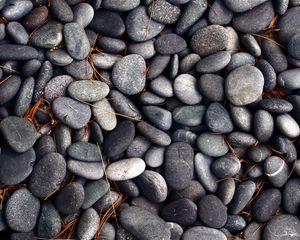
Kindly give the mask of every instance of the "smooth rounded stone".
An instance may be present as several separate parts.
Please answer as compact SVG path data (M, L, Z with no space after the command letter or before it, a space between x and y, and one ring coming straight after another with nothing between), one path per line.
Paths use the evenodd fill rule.
M139 190L146 198L152 202L159 203L160 203L166 200L168 193L168 187L165 179L158 173L154 171L149 170L145 170L143 173L136 178L135 182L137 185Z
M182 226L187 226L191 225L196 221L197 217L197 205L189 199L183 198L172 202L162 207L161 211L161 215L163 219L170 222L174 222Z
M52 15L60 21L65 22L72 22L74 17L73 12L71 8L65 0L51 0L50 10L51 10Z
M41 208L41 213L38 222L38 234L37 232L38 237L47 238L52 238L58 234L60 232L61 228L61 219L59 214L53 205L49 203L44 203Z
M171 234L171 239L174 240L180 240L183 233L184 232L182 228L179 224L172 222L168 222L166 223L170 230Z
M263 162L266 158L270 157L272 152L269 149L266 145L260 144L259 145L248 148L246 152L247 158L251 161L256 163Z
M271 113L286 113L292 111L293 107L293 105L288 101L284 99L270 98L272 99L263 99L263 100L259 102L259 107Z
M44 89L44 95L46 100L50 102L51 102L56 99L61 97L65 97L67 94L67 89L68 87L74 80L71 76L67 75L59 75L49 80Z
M216 229L203 226L195 226L185 231L182 236L182 240L217 240L215 239L222 240L227 240L227 238L225 234L221 231Z
M228 205L230 203L234 196L236 187L236 183L235 183L234 179L230 178L220 182L218 186L218 190L217 195L222 201L224 205Z
M123 93L127 95L134 95L141 92L145 85L146 78L144 72L146 68L146 64L144 59L139 55L135 54L131 54L124 57L115 64L112 71L112 80L115 87Z
M12 185L17 184L25 180L31 173L32 172L34 163L35 163L36 157L35 151L31 148L27 151L23 153L17 153L8 148L3 147L5 148L1 148L0 161L0 182L3 184L8 185Z
M261 224L255 222L251 222L250 224L246 226L245 230L243 232L243 236L245 240L259 240L261 239L262 231Z
M297 150L293 142L288 138L281 135L274 135L271 139L271 141L272 147L281 152L284 155L285 161L286 159L289 164L297 159Z
M175 122L183 125L192 127L193 126L197 126L201 124L203 120L206 110L205 106L201 105L195 105L193 106L184 106L175 108L172 113L173 119Z
M140 96L140 102L145 105L160 105L166 102L166 98L161 97L151 92L147 91L143 92Z
M94 16L94 10L93 8L90 4L86 3L80 3L74 7L73 10L73 22L75 22L79 24L84 28L91 22Z
M289 114L282 114L278 116L277 116L275 121L277 127L281 133L288 137L293 138L297 137L300 133L300 129L298 123L294 120L296 119L292 118Z
M0 40L3 40L4 39L6 35L5 24L1 23L3 24L0 24Z
M212 54L206 57L199 60L196 66L196 71L200 73L212 73L217 72L221 70L227 66L230 61L231 57L230 53L226 51L219 51L219 52Z
M134 138L135 134L135 128L134 124L130 121L126 120L119 123L115 129L109 133L108 133L104 139L103 148L103 150L106 156L111 157L115 156L122 153L123 152L127 149L132 142Z
M237 127L241 130L246 131L244 132L249 132L252 130L252 126L253 118L252 113L244 106L240 106L230 105L230 108L231 118L236 127Z
M300 68L296 68L294 69L286 70L278 75L277 82L280 86L287 90L292 90L299 89L300 87L300 77L299 79Z
M187 47L187 43L186 42L183 38L176 34L172 33L166 33L168 34L164 34L157 38L157 39L154 43L156 51L161 54L168 55L174 54L182 51ZM161 1L163 0L158 0Z
M256 189L256 184L252 181L245 181L237 185L236 190L233 198L231 201L228 206L228 212L232 214L238 214L241 212L251 199Z
M252 0L248 1L230 0L224 0L225 5L231 10L236 13L243 12L250 10L255 7L258 6L267 1L268 0Z
M191 46L194 52L200 55L201 57L209 55L225 49L226 46L228 41L227 30L223 27L219 25L210 25L210 26L200 29L194 33L191 39Z
M104 50L105 51L109 53L119 53L125 50L126 48L126 44L125 42L121 40L116 38L107 37L103 36L105 37L101 37L98 41L97 39L97 46Z
M71 57L77 60L82 60L86 58L90 51L90 46L89 41L83 28L81 25L75 22L71 22L73 23L68 23L64 25L63 33L67 51Z
M211 103L208 107L206 111L205 118L205 123L209 130L215 133L229 133L233 131L233 124L231 120L230 116L227 110L220 103L214 102L216 103Z
M153 126L146 122L140 122L137 124L137 128L140 133L145 137L155 144L159 145L160 146L166 146L170 145L171 141L171 139L169 135L161 130Z
M37 138L38 138L38 134L36 130L34 125L26 119L14 116L10 116L3 119L0 124L0 130L2 134L3 137L8 145L15 151L20 153L25 152L31 148L34 144Z
M50 194L61 184L65 177L66 173L66 164L65 160L61 154L53 152L47 154L41 159L38 162L34 167L33 171L30 176L29 183L29 189L36 197L43 198L47 197Z
M162 74L162 73L165 69L169 63L171 58L169 55L164 55L156 54L151 61L149 70L147 74L147 79L152 79L156 78L160 75Z
M136 42L143 42L151 39L156 36L163 30L164 26L165 25L149 18L146 7L142 6L140 6L129 12L125 20L126 30L128 37L132 40Z
M58 124L54 130L54 134L55 142L56 142L57 152L66 157L67 149L71 144L72 142L71 135L71 131L69 127L63 124Z
M300 231L300 223L299 218L293 215L283 214L274 217L269 221L263 231L263 236L262 234L263 239L268 240L283 240L281 239L290 240L295 240L299 237Z
M151 142L144 137L139 135L137 136L136 136L128 147L126 151L126 156L129 158L135 157L142 158L150 147L151 146Z
M197 145L200 151L207 155L207 156L214 157L220 157L226 154L229 150L228 146L225 140L224 136L207 132L205 133L200 134L197 140Z
M92 208L88 208L90 209L84 210L79 219L78 227L77 229L77 233L78 239L83 240L91 240L95 235L98 229L100 222L100 218L97 212L97 211Z
M61 213L66 215L69 214L75 213L79 210L83 203L84 199L84 191L83 187L80 183L74 182L71 183L65 186L60 190L58 192L55 198L55 205L57 210Z
M146 165L144 161L142 159L138 158L126 158L128 159L123 159L110 164L106 169L108 179L112 180L113 181L122 181L131 179L136 177L140 175L145 171Z
M122 227L121 226L117 228L116 231L116 238L119 240L136 240L136 238L130 233Z
M227 136L227 140L232 147L241 147L241 148L245 147L249 147L255 144L257 140L253 137L253 135L247 133L241 132L232 132Z
M170 80L163 76L160 76L150 82L150 88L154 93L160 95L158 96L167 97L171 97L174 95L173 90L172 82Z
M227 220L227 208L222 202L219 198L214 195L204 195L200 200L198 206L198 214L200 218L200 219L206 226L214 228L220 228L225 225L225 224Z
M275 188L271 188L261 192L259 196L256 199L252 207L252 209L253 217L259 222L265 222L269 221L274 214L275 214L281 203L282 196L280 190L279 190Z
M116 185L119 190L123 195L134 198L139 196L140 194L140 192L137 186L133 180L124 180L126 181L121 181L115 182Z
M272 115L268 112L264 110L259 110L255 113L254 118L254 133L257 139L261 142L267 142L272 136L274 128L274 121Z
M188 3L190 0L166 0L172 4L179 6L180 5Z
M153 123L153 125L157 127L162 130L168 130L171 128L172 124L172 116L171 112L160 107L154 106L144 106L143 109L143 111L148 120Z
M64 68L64 70L74 78L79 79L77 80L84 79L91 79L93 75L93 70L91 66L88 61L85 60L79 61L74 60L73 62L68 65L67 64Z
M225 97L224 90L224 78L218 75L214 74L202 74L199 79L198 82L198 87L201 94L206 98L212 101L223 101Z
M85 184L84 186L84 190L85 194L84 195L84 199L82 207L82 209L86 209L90 207L95 203L107 193L109 189L109 185L105 180L101 179L96 181L91 181Z
M261 59L257 61L255 65L262 73L264 77L265 82L264 83L264 91L270 92L271 91L275 88L276 84L277 78L275 71L271 64L267 61L263 59Z
M190 53L180 60L180 65L179 69L180 73L186 73L192 70L193 68L196 64L201 59L199 55L195 53Z
M175 27L175 31L176 33L181 35L183 34L195 24L202 16L205 12L208 6L206 1L204 0L190 0L186 5L184 9L179 18Z
M25 233L21 232L20 233L16 232L11 234L10 237L11 240L31 240L33 239L35 235L33 231Z
M25 16L26 15L31 11L33 7L33 3L31 1L25 0L9 0L11 1L6 1L6 3L4 2L5 5L3 7L1 11L1 16L5 18L6 20L11 21L18 20Z
M291 113L290 113L297 122L299 122L300 118L299 112L300 110L300 96L296 95L291 95L287 96L286 100L289 101L287 102L292 104L292 106Z
M21 232L28 232L32 230L35 226L38 219L40 208L40 201L36 198L26 189L19 189L14 192L9 198L6 204L5 213L5 218L6 222L10 229L14 231Z
M35 47L48 48L53 48L57 46L61 43L63 39L63 35L62 31L63 29L63 25L56 21L52 20L46 23L35 31L33 33L30 38L30 44Z
M272 184L275 187L281 187L287 182L289 175L289 170L288 166L283 159L280 158L276 156L271 156L264 161L264 172L268 179Z
M13 44L1 44L0 47L0 60L3 61L13 60L16 61L25 61L37 58L38 56L38 52L35 48L28 46Z
M66 66L72 63L73 62L73 58L68 54L66 50L62 49L58 49L51 51L47 51L46 54L47 57L52 64L59 66Z
M107 222L103 225L103 227L100 233L100 239L114 240L115 239L116 231L115 227L111 224L111 223Z
M98 101L104 98L108 95L109 91L109 87L106 83L99 81L93 80L95 81L87 80L82 80L78 81L75 81L68 85L68 92L71 97L75 99L87 102L93 102Z
M230 72L237 68L248 64L250 65L254 65L255 63L255 59L251 54L243 52L237 52L239 53L234 53L231 57L231 59L229 63L226 68L227 71Z
M138 120L142 118L141 112L140 111L132 101L120 92L116 90L112 89L111 89L109 94L110 100L111 103L116 112L132 118Z
M274 69L275 72L278 73L285 71L287 69L288 65L287 59L285 54L281 48L281 47L277 45L277 43L268 40L264 40L261 44L262 51L262 55L264 59L268 61ZM277 80L279 85L280 81L278 80Z
M90 137L90 133L91 129L86 128L88 127L84 127L82 128L77 130L73 130L72 135L73 141L76 142L88 142Z
M104 176L104 172L102 163L98 162L88 162L80 161L72 159L69 159L67 165L67 169L72 173L78 176L83 177L86 179L92 180L96 180L100 179Z
M208 18L209 22L212 24L226 25L230 23L232 19L233 15L233 14L226 6L221 0L216 0L212 5L210 11L209 9Z
M197 30L207 27L209 24L208 20L205 18L200 18L199 20L194 23L192 27L188 30L187 34L189 37L193 37L192 36Z
M300 182L298 178L293 178L289 180L284 186L282 194L282 201L285 212L289 214L297 214L300 204L300 196L299 192L300 186Z
M116 127L117 123L116 114L114 110L107 99L105 98L103 98L103 99L93 104L92 111L94 116L99 124L103 130L107 131L111 131L112 130Z
M180 16L180 14L181 12L179 7L168 2L169 1L163 0L159 0L154 3L156 4L150 4L148 8L148 15L151 16L152 19L160 23L165 24L172 24L176 23L176 22Z
M47 154L52 152L56 152L57 151L54 139L51 136L47 135L43 135L45 136L41 136L37 141L34 148L35 148L36 156L37 160L39 160Z
M33 60L30 60L25 63L24 64L21 69L21 73L22 73L24 77L29 77L35 74L40 69L41 65L41 61L40 61L36 59L31 59Z
M28 41L29 37L28 33L27 32L23 26L18 22L12 21L7 24L6 29L7 33L16 44L21 44L26 45Z
M263 91L264 82L264 78L260 70L255 67L249 65L245 65L234 70L230 72L226 79L225 84L225 92L228 100L233 104L239 106L246 105L255 102L261 95Z
M178 142L172 144L167 148L165 153L164 170L164 176L167 183L170 187L174 189L179 190L186 188L190 183L193 177L194 169L194 155L193 148L187 143Z
M123 227L135 237L138 239L170 239L171 234L170 230L164 220L148 211L138 207L132 206L124 208L120 212L120 217L119 217L122 228Z
M41 6L36 8L35 8L24 18L23 22L23 26L29 31L31 31L35 29L45 22L48 16L49 12L48 8L45 6Z
M70 157L81 161L94 162L100 161L101 160L101 156L100 149L96 146L98 145L86 142L75 142L68 147L67 152Z
M152 202L146 198L142 196L139 196L131 200L131 205L134 206L144 209L157 216L159 216L159 211L161 204ZM122 211L122 209L119 210Z
M165 149L164 147L156 146L151 146L146 153L144 158L147 165L148 166L154 168L161 166L164 162L164 157Z
M229 154L222 157L218 158L214 160L211 166L211 169L216 176L223 179L224 178L229 178L235 176L239 172L241 168L241 164L238 158Z
M135 54L137 54L141 56L146 60L153 57L155 54L156 53L154 45L154 40L150 40L138 43L133 42L128 44L127 46L128 50L127 48L128 53Z
M248 165L246 168L246 175L250 178L257 178L262 177L264 173L263 172L263 167L261 165L257 165L253 164L255 165Z
M300 34L295 34L288 43L288 51L291 57L295 58L296 59L300 59L300 54L298 49L300 44Z
M204 188L198 181L194 180L192 180L190 184L187 188L180 190L178 190L171 192L170 199L172 201L178 200L179 199L186 198L196 203L198 202L200 198L204 196L206 193L205 189Z
M242 231L246 226L246 222L244 218L242 216L238 215L228 215L227 221L224 227L224 229L226 229L231 233L236 233Z
M122 58L118 55L115 55L107 53L99 52L101 53L92 54L92 59L94 66L100 69L107 70L112 69L115 64L117 61L121 59Z
M67 97L61 97L55 99L52 104L52 108L54 113L59 120L70 127L75 129L79 129L83 127L87 124L91 117L91 110L89 106L77 101Z
M101 6L106 9L108 9L114 11L121 11L119 12L127 11L131 10L135 8L140 5L140 0L133 0L121 2L117 0L102 0L102 2Z
M175 78L173 87L175 95L177 96L179 100L186 104L191 105L197 104L201 102L202 98L201 94L198 92L197 87L197 81L195 77L189 74L181 74Z
M257 57L261 56L261 49L257 41L251 34L247 33L240 36L240 41L242 45L248 53L249 52L252 56Z
M17 96L15 100L14 112L16 116L22 116L27 111L30 106L32 100L34 89L35 79L32 77L28 77L30 78L27 78L23 81Z
M240 43L239 36L236 30L230 26L228 26L226 27L228 38L228 39L225 50L230 52L232 54L236 52L240 51L241 47L239 41Z
M213 160L212 158L205 155L199 152L195 156L194 163L195 167L195 171L200 183L202 184L204 188L210 192L216 192L217 190L218 185L216 176L212 173L211 168L211 167Z

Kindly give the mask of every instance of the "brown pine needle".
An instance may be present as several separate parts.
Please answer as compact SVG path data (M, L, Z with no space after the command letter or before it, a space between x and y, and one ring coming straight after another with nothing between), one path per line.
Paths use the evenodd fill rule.
M285 48L285 47L273 39L267 36L261 35L262 34L251 33L251 35L261 38L264 38L262 39L268 40L273 42L282 48L286 49Z

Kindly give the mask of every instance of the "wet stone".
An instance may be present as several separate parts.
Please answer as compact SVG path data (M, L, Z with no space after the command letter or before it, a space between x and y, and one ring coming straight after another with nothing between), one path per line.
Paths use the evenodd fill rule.
M57 98L61 97L65 97L67 94L67 88L70 83L74 81L74 79L68 75L59 75L49 80L44 89L44 93L45 99L51 102Z

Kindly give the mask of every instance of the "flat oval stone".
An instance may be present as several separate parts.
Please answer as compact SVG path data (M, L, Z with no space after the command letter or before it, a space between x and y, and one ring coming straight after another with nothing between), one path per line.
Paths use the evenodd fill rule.
M231 57L230 61L226 68L227 71L230 72L235 69L242 66L249 64L250 65L254 65L255 63L255 56L254 58L251 54L243 52L237 52L239 53L234 53Z
M257 240L261 239L262 232L261 225L261 224L255 222L251 222L245 229L243 235L244 239L247 240Z
M18 94L15 101L14 111L15 115L20 116L24 115L30 106L32 99L34 90L35 80L33 77L29 77L24 80L23 81ZM0 91L1 93L1 89Z
M167 197L168 193L168 187L166 182L164 178L158 173L154 171L149 170L145 170L142 174L137 177L135 181L138 187L140 192L148 199L153 202L158 203L165 201Z
M224 226L227 220L227 208L222 202L219 198L214 195L204 195L200 200L198 206L198 214L202 222L209 227L216 228L220 228Z
M30 31L33 30L45 22L48 16L49 12L48 8L45 6L41 6L36 8L35 8L25 17L23 21L23 25L26 29Z
M209 10L208 17L209 22L213 24L226 25L230 23L232 19L233 15L233 14L221 0L217 0L212 4L212 8Z
M120 192L125 195L131 197L135 198L139 196L140 194L140 192L137 186L133 180L126 180L124 181L120 181L116 182L116 184Z
M0 86L0 104L4 104L11 100L18 92L20 88L21 84L21 79L20 77L16 75L11 75L13 76L8 77L6 81L3 81L1 85Z
M172 144L166 149L165 156L165 165L164 174L167 184L174 189L179 190L186 188L190 183L192 179L194 170L194 162L193 164L194 155L192 147L186 143L177 142Z
M33 7L33 3L31 1L25 0L9 0L11 1L7 1L2 10L1 13L2 16L9 21L18 20L25 16L26 15L31 11Z
M263 3L268 0L251 0L247 1L231 0L224 0L224 2L228 8L232 10L234 12L244 12L250 10L255 7Z
M90 119L91 115L91 111L89 106L77 101L67 97L61 97L54 100L52 105L53 111L57 118L59 119L65 124L75 129L79 129L83 127L87 124Z
M51 0L50 9L54 17L63 22L72 22L73 20L73 12L71 8L65 0Z
M201 57L209 55L225 49L226 45L227 45L228 39L227 30L223 27L219 25L210 25L210 26L200 29L194 33L194 34L191 39L191 46L194 52L200 55Z
M140 0L136 0L121 2L117 0L103 0L102 3L102 7L105 7L103 8L108 9L114 11L127 11L131 10L135 8L140 4Z
M53 20L46 23L46 24L34 31L30 38L30 42L32 46L44 48L53 48L57 46L61 43L63 39L63 35L62 31L64 26L60 23L56 21Z
M145 163L142 159L138 158L129 158L127 159L119 160L119 161L111 163L106 169L107 175L110 180L115 181L122 181L131 179L136 177L142 174L146 168L146 164Z
M170 80L163 76L159 76L159 77L155 79L150 82L150 89L155 93L163 97L172 97L173 95L173 88L172 83Z
M271 64L267 61L263 59L260 59L260 60L256 62L255 66L261 71L264 77L265 82L264 83L264 91L270 92L271 91L275 88L276 84L277 78L275 71Z
M211 168L213 172L217 177L222 178L229 178L235 176L239 172L241 168L241 164L238 158L234 156L230 155L225 155L225 156L215 159L212 164Z
M34 48L29 46L13 44L1 44L0 47L0 60L3 61L13 60L16 61L25 61L37 58L38 56L38 51Z
M154 4L150 4L148 8L148 13L151 18L156 21L163 24L175 24L179 17L181 12L179 7L175 5L174 5L169 2L165 0L159 0Z
M27 32L23 26L23 25L18 22L9 22L6 27L7 34L11 37L14 42L18 44L22 44L26 45L28 41L29 37L28 33Z
M93 69L89 63L89 62L85 60L79 61L74 60L68 65L64 67L64 70L70 75L74 78L79 79L77 80L84 79L92 79L93 73Z
M268 179L272 184L274 186L278 188L283 186L287 181L289 176L289 170L288 166L283 159L280 158L276 156L271 156L264 161L264 172Z
M288 137L293 138L297 137L300 133L300 129L298 124L293 117L292 117L288 114L282 114L278 116L277 116L275 121L277 127L281 133Z
M145 105L157 105L164 104L166 100L166 98L164 98L153 93L149 91L147 91L143 92L140 96L140 98L139 98L141 103Z
M228 215L227 222L224 227L224 229L227 229L231 234L231 232L233 233L242 231L246 226L246 222L244 218L242 216L238 215Z
M172 33L166 33L168 34L164 34L157 38L157 39L154 44L155 46L156 51L161 54L168 55L174 54L183 51L187 46L187 44L183 38L176 34Z
M147 151L144 158L147 165L148 166L155 168L160 166L162 165L164 161L164 157L165 149L164 147L155 146L151 146Z
M35 163L36 157L35 151L31 148L27 151L23 153L17 153L8 148L3 147L5 148L1 148L0 161L0 182L3 184L8 185L12 185L17 184L25 180L31 173L32 172L34 163Z
M173 119L175 122L183 125L192 127L193 126L197 126L201 124L203 120L205 113L206 109L205 106L201 105L196 105L192 106L184 106L175 108L172 113Z
M127 95L133 95L141 92L145 85L146 77L144 73L146 66L145 60L139 55L135 54L131 54L124 57L115 64L112 71L112 80L114 85L122 92Z
M287 90L292 90L299 89L300 87L300 79L299 75L300 71L300 68L296 68L294 69L286 70L278 75L277 82L280 86Z
M272 147L283 153L284 155L285 160L289 163L290 163L296 160L297 158L297 150L295 145L289 138L285 137L282 135L276 134L275 136L275 133L271 139L271 143Z
M110 190L111 191L107 193L96 202L92 207L98 212L107 212L118 199L120 199L120 194L117 192Z
M200 73L213 73L221 70L227 66L230 61L231 57L230 53L227 51L219 51L219 52L212 54L200 60L199 61L196 66L196 71Z
M285 184L283 189L282 196L283 197L282 201L284 209L288 214L296 214L299 208L300 204L300 196L299 192L300 186L300 180L297 178L292 178Z
M198 88L200 92L203 96L211 101L224 101L225 97L224 88L224 78L216 74L202 74L199 79L198 82Z
M182 198L182 199L177 200L170 203L162 207L161 211L161 215L163 219L170 222L174 222L182 226L187 226L191 225L196 221L197 217L197 205L193 202L190 200L186 198Z
M61 184L65 177L66 173L66 163L64 157L58 153L49 153L40 160L38 162L34 167L32 174L30 175L29 184L29 189L36 197L43 198L47 197L50 194Z
M269 221L263 231L263 239L268 240L282 240L280 239L292 240L297 239L300 233L300 223L299 219L295 216L293 215L284 214L273 217L270 221Z
M113 130L116 126L117 125L117 121L116 114L114 110L107 99L105 98L103 98L103 99L93 104L92 111L94 116L99 124L103 130L109 131Z
M45 99L51 102L57 98L61 97L65 97L67 94L67 88L70 83L74 80L71 76L67 75L59 75L49 80L44 89L44 93Z
M82 209L86 209L90 207L108 192L109 186L109 185L105 180L101 179L96 181L91 181L85 184L84 186L84 190L85 194L84 201L82 207Z
M168 55L164 55L156 54L151 61L150 66L151 66L147 74L147 78L149 79L153 79L159 76L166 68L170 61L171 57Z
M101 53L92 54L92 60L94 64L94 66L100 69L107 70L112 69L115 64L117 61L121 59L121 56L117 55L109 54L110 53L99 52Z
M0 130L4 139L13 150L20 153L25 152L31 148L34 144L37 138L38 138L38 134L36 130L34 125L26 119L18 117L12 116L10 116L3 119L0 124Z
M57 210L61 213L66 215L69 214L75 213L79 210L83 203L84 199L84 191L83 187L80 183L74 182L73 182L61 188L58 192L55 198L55 205Z
M241 13L234 16L232 20L232 25L234 29L240 32L251 33L255 33L260 31L266 28L275 16L275 12L273 6L272 1L265 1L267 2L261 4L246 12Z
M84 210L80 217L77 230L77 235L79 239L87 239L85 240L91 239L94 237L98 229L100 223L100 219L99 215L95 209L91 208Z
M257 140L256 140L254 136L250 134L242 132L238 132L236 131L231 133L227 136L227 140L232 147L242 147L240 148L246 147L250 147L250 146L255 144Z
M126 207L120 211L120 222L123 227L135 237L139 239L156 239L158 235L160 239L170 239L171 234L169 228L164 220L148 211L138 207L130 206L131 207Z
M249 104L256 101L261 95L263 91L264 82L264 78L261 72L255 67L246 65L236 69L229 73L226 79L225 84L225 92L228 99L231 103L238 106L245 105Z
M289 55L296 59L300 59L300 54L298 48L299 50L300 42L300 34L295 34L288 43L288 49Z
M74 16L73 21L79 24L84 28L91 22L94 16L94 11L93 7L90 4L83 2L81 3L80 3L73 8L73 12Z
M133 123L133 122L127 120L119 123L115 129L107 134L104 140L103 145L103 150L106 156L111 157L118 155L125 151L133 141L135 134L135 127Z
M32 60L27 61L22 67L21 71L22 73L25 77L29 77L35 74L40 68L42 64L40 63L42 62L36 59L32 59Z
M102 163L100 162L92 162L80 161L72 159L69 159L67 165L67 167L68 171L78 176L82 177L86 179L92 180L96 180L100 179L104 176L104 172Z
M34 229L37 221L40 209L40 201L36 198L26 189L19 189L14 192L9 198L6 204L5 213L5 219L8 225L13 231L24 232L28 232Z
M125 42L121 40L116 38L106 37L102 37L98 40L97 41L97 45L102 49L107 52L112 53L119 53L125 50L126 46L127 47Z
M145 115L148 119L151 122L157 127L163 130L168 130L171 128L172 124L172 116L171 112L167 110L160 107L154 106L144 106L143 109L143 111Z
M293 105L288 101L284 99L270 98L272 99L264 99L261 101L260 101L258 106L262 109L263 109L271 113L285 113L289 112L293 110Z
M258 146L254 146L247 149L246 154L249 160L253 162L263 162L266 158L270 157L272 153L270 149L265 145L261 144L256 145Z
M225 234L221 231L216 229L202 226L195 226L185 231L183 235L182 236L182 240L195 240L200 240L202 238L204 240L217 240L215 239L222 240L227 240L227 238ZM199 239L199 237L200 236L202 237Z
M138 43L132 42L134 43L129 43L127 46L128 50L127 48L128 53L141 55L145 60L150 58L154 56L156 51L155 52L154 43L154 39L143 42Z
M247 52L249 52L252 56L257 57L261 56L261 49L256 39L251 34L247 33L240 36L240 39L241 43Z
M244 106L240 106L230 105L230 110L232 121L234 122L235 126L242 130L246 132L250 132L252 129L252 123L253 117L251 112Z
M234 179L230 178L220 182L218 186L218 190L217 195L222 201L225 204L223 205L227 205L230 203L234 196L236 187L236 183L235 183Z
M75 81L72 83L68 85L68 92L71 97L82 101L91 102L99 101L100 100L107 96L109 92L109 87L106 83L99 81L93 80L95 81L87 80L82 80L78 81Z
M227 144L226 143L224 136L211 133L207 132L208 133L204 133L200 134L197 140L197 145L200 151L209 156L214 157L220 157L224 155L228 152L229 149Z
M98 148L96 144L85 142L75 142L69 146L67 150L68 154L70 157L81 161L94 162L100 161L101 159L100 149Z
M202 98L201 94L198 91L196 82L197 82L196 78L193 76L189 74L181 74L175 78L173 87L175 95L177 96L179 100L186 104L191 105L197 104L201 102Z
M149 16L148 16L146 7L142 6L139 6L130 12L127 16L125 20L126 30L127 33L129 38L136 42L143 42L151 39L156 36L163 30L164 26L164 24L157 22L154 20L150 20Z
M274 121L272 115L268 112L264 110L259 110L255 113L254 118L254 133L257 139L261 142L267 142L271 137L273 133L274 127Z

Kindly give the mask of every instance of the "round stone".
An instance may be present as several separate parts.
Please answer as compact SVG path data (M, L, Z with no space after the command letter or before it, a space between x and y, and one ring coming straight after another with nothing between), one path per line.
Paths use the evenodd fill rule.
M206 98L213 102L224 101L225 97L224 88L224 78L216 74L202 74L199 79L198 82L198 87L201 94Z
M89 62L85 60L81 60L81 61L74 60L68 65L64 67L64 70L70 75L74 78L79 80L82 79L92 79L94 69L93 71L93 69Z
M214 157L220 157L224 155L228 152L229 149L227 144L226 143L224 136L210 133L206 132L208 133L203 133L200 135L199 136L197 140L197 145L200 150L200 151L209 156Z
M238 158L234 156L230 155L226 155L217 159L213 162L211 167L213 172L217 177L222 178L229 178L235 176L239 172L241 168L241 164Z
M196 71L198 71L200 73L212 73L217 72L221 70L227 66L231 59L231 56L229 52L227 51L219 51L219 52L212 54L200 60L199 61L196 66Z
M85 240L91 239L94 237L98 229L100 221L100 219L99 215L95 209L91 208L84 210L80 217L77 230L77 235L79 239L87 239Z
M74 16L73 21L79 24L84 28L91 22L94 16L94 10L92 6L90 4L83 2L84 3L80 3L73 8L73 12Z
M6 27L7 34L11 37L14 42L18 44L22 44L26 45L28 41L29 37L28 33L27 32L23 26L23 25L18 22L9 22Z
M261 95L263 91L264 82L264 78L261 72L255 67L246 65L236 69L229 73L226 79L225 84L225 92L228 99L231 103L238 106L245 105L249 104L256 101Z
M270 98L272 99L264 99L260 101L258 106L262 109L263 109L269 112L270 113L285 113L289 112L293 110L293 105L288 101L284 99Z
M33 7L33 3L31 1L25 0L11 0L7 2L6 3L1 11L1 15L6 19L9 21L18 20L25 16L26 15L31 11Z
M96 120L104 131L110 131L114 129L117 125L117 121L116 114L109 101L105 98L103 98L103 99L93 104L92 109L93 114Z
M35 80L33 77L29 77L24 80L23 81L18 94L15 101L14 111L15 115L20 116L24 115L30 106L32 99L34 90Z
M283 186L287 181L289 176L289 170L288 166L283 159L280 158L276 156L271 156L264 161L264 170L265 174L274 187L278 187L278 188Z
M109 188L109 185L105 180L101 179L96 181L91 181L85 184L84 187L84 191L85 193L83 205L82 204L82 209L86 209L90 207L107 193Z
M242 130L246 132L250 132L252 130L252 126L253 118L252 113L244 106L240 106L230 105L230 110L232 121L234 122L235 126Z
M274 121L272 115L268 112L264 110L259 110L255 113L254 118L254 133L256 137L259 141L263 143L268 141L271 137L273 133L274 127Z
M161 54L168 55L174 54L183 51L187 46L187 44L183 38L176 34L172 33L167 33L158 37L154 44L155 44L155 48L157 52Z
M45 6L42 6L35 8L24 18L23 22L23 26L28 30L33 30L45 22L48 16L49 11L47 7Z
M148 8L148 13L151 18L156 21L165 24L175 24L179 17L181 12L179 7L172 4L169 1L165 0L159 0L154 4L150 4Z
M107 9L114 11L127 11L131 10L135 8L140 4L140 0L133 0L129 1L121 2L117 0L103 0L101 6Z
M11 75L13 76L8 77L8 79L1 84L0 87L0 104L4 104L11 100L17 94L19 90L21 85L21 81L20 77L16 75Z
M209 22L213 24L226 25L230 23L232 19L233 15L233 14L221 0L216 0L212 5L211 9L209 10L208 17Z
M171 97L174 95L173 92L173 88L172 83L170 80L163 76L159 76L159 77L155 79L150 82L150 89L155 93L163 97Z
M68 147L67 152L70 157L81 161L94 162L100 161L101 159L101 154L100 149L96 144L85 142L75 142Z
M202 226L195 226L185 231L183 235L182 236L182 240L199 240L199 237L200 235L203 240L217 240L215 239L222 240L227 240L227 238L225 234L221 231L216 229Z
M74 80L71 76L67 75L59 75L49 80L44 89L44 95L46 100L51 102L57 98L66 96L67 94L67 88L70 83Z
M201 124L203 120L205 113L206 109L205 106L201 105L196 105L192 106L184 106L175 108L172 113L173 118L175 122L183 125L192 127L193 126L197 126Z
M275 122L276 120L276 125L279 130L281 133L290 138L294 138L298 137L300 133L300 129L298 124L293 117L292 117L288 114L282 114L278 116L277 115Z
M131 54L124 57L115 64L112 71L112 80L115 87L125 94L128 95L134 95L141 92L144 88L146 79L145 73L144 72L146 68L146 64L144 59L139 55L135 54Z
M300 68L296 68L294 69L286 70L278 75L277 83L282 87L287 90L292 90L299 89L300 87L300 79L299 75L300 71Z
M86 179L92 180L96 180L101 179L104 175L103 164L100 162L88 162L69 159L67 165L67 169L72 173L78 176L82 177Z
M161 130L165 130L165 131L170 129L172 125L172 113L167 110L163 108L155 106L144 106L143 109L143 111L145 115L148 119L151 122L157 127L161 129Z
M288 214L297 214L300 204L300 191L299 193L300 185L300 180L297 178L292 178L286 183L283 189L282 196L283 197L282 201L284 209Z
M300 59L300 54L299 50L300 44L300 34L298 33L299 34L295 34L288 43L288 49L289 55L293 57L293 58Z

